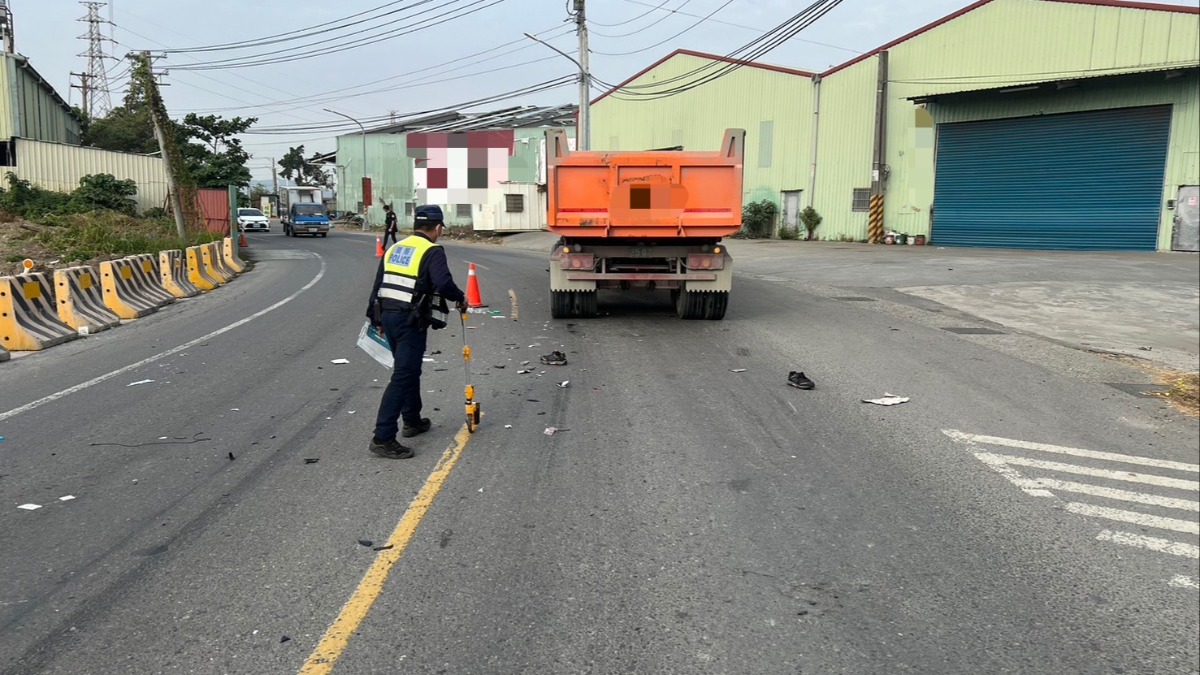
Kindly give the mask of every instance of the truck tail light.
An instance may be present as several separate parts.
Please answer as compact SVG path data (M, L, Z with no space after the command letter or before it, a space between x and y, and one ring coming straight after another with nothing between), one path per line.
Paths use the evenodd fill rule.
M695 270L719 270L723 269L724 263L724 257L719 254L689 254L687 258L687 268Z
M562 269L585 270L591 270L594 266L594 254L570 254L565 256L561 260Z

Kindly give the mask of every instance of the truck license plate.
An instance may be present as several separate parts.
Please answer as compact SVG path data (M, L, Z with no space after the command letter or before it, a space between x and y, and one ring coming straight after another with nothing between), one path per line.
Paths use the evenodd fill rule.
M310 232L318 232L319 228L313 227L311 227L307 229Z
M651 249L647 247L632 247L632 257L639 258L646 258L651 257Z

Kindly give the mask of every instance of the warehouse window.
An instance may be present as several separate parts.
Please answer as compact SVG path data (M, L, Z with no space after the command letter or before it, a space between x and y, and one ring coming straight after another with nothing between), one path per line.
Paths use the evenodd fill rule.
M772 163L773 145L773 121L760 121L758 144L758 168L770 168Z
M505 199L506 213L520 213L524 212L524 195L520 194L506 194Z
M472 218L472 204L456 204L456 218Z
M854 212L865 212L869 211L870 205L870 188L854 188L852 196L852 205L851 210Z

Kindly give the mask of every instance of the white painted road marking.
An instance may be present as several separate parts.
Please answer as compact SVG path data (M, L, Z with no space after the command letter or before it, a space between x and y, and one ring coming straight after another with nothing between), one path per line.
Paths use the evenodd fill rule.
M1096 536L1098 540L1147 549L1158 552L1195 559L1200 559L1200 546L1177 542L1166 539L1118 531L1105 530Z
M311 281L288 297L243 319L203 336L155 355L34 401L0 414L0 422L17 415L37 408L88 388L117 376L186 350L248 323L288 303L314 286L324 276L326 269L325 259L313 253L321 262L320 271Z
M1195 500L1200 482L1162 475L1100 468L972 449L972 453L985 464L1030 495L1055 499L1069 512L1085 516L1192 535L1200 535L1200 523L1195 519L1184 519L1115 508L1092 503L1066 501L1056 496L1055 491L1084 495L1120 502L1128 502L1163 509L1200 513L1200 501ZM1171 471L1194 473L1200 470L1200 465L1129 455L1038 443L967 433L955 430L941 430L949 438L969 446L983 444L1163 469ZM1105 529L1096 536L1098 540L1191 559L1200 559L1200 545L1128 532ZM1096 485L1046 476L1024 476L1016 467L1086 476L1100 479L1142 484L1165 490L1186 490L1190 498L1138 492L1102 485ZM1177 588L1200 588L1194 577L1177 575L1167 583Z
M1190 521L1161 517L1142 513L1075 502L1066 503L1066 508L1069 512L1121 522L1136 524L1142 526L1194 534L1200 534L1200 522Z
M1200 473L1200 465L1143 457L1032 442L982 435L972 434L954 430L942 430L945 435L957 441L969 443L978 443L1060 454L1160 468Z
M989 464L998 463L1036 468L1046 470L1090 476L1115 480L1194 491L1200 490L1200 482L1132 472L1108 470L1050 461L1031 459L1015 456L990 453L975 453L977 457Z

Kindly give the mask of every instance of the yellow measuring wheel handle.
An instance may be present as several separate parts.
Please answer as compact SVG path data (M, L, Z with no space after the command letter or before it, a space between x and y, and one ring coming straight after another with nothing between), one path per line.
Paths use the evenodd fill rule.
M471 361L471 350L468 345L464 345L463 350L463 356L465 361Z
M474 397L474 389L473 385L467 385L465 388L465 396L468 402L472 401Z

